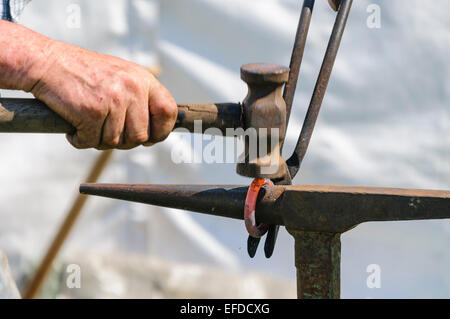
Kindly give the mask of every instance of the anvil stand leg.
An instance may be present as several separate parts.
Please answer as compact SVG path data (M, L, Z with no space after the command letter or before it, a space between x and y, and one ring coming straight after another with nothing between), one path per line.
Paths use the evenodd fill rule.
M300 299L318 299L322 298L329 299L340 299L340 256L341 252L340 233L313 232L289 230L289 233L295 238L295 263L297 270L297 297Z

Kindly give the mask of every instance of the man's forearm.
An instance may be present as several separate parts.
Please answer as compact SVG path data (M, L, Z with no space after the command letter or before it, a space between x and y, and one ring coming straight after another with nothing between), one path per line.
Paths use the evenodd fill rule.
M40 79L50 63L49 59L52 40L44 36L22 26L9 22L0 20L0 88L22 90L29 92Z
M21 90L30 92L62 117L76 129L75 133L67 136L71 144L78 148L86 148L95 147L101 149L114 148L129 149L142 144L150 145L165 139L172 130L177 116L177 105L168 90L152 76L146 68L122 59L90 51L62 42L50 39L22 26L0 20L0 88Z

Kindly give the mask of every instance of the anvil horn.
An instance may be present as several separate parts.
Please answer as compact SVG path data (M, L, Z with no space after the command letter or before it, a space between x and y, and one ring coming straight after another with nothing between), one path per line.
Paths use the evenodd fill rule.
M166 207L185 210L237 219L243 219L244 209L244 204L248 186L226 185L146 185L114 184L82 184L80 187L80 193L149 204ZM263 196L257 207L261 213L258 216L265 222L275 224L281 224L281 219L271 209L275 199L271 191L272 196Z

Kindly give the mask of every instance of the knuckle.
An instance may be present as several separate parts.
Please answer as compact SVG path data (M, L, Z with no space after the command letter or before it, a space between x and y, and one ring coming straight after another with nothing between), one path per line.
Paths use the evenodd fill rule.
M101 105L97 105L91 104L93 105L89 105L85 106L84 111L85 115L89 117L89 119L93 120L94 121L100 121L106 118L107 112L107 110L103 107Z
M170 103L159 103L155 105L155 110L154 108L155 115L159 118L164 121L173 121L176 119L178 112L177 107L175 103L171 101Z
M98 147L100 143L100 132L96 128L96 126L88 125L83 125L82 127L78 128L75 134L69 140L73 146L78 149L82 149L93 148Z
M136 78L128 74L127 74L125 75L124 75L122 80L124 86L128 91L136 93L143 91L144 91L144 87L139 80L139 78Z
M136 144L137 145L142 144L148 141L149 137L147 132L143 131L137 131L139 132L127 133L127 142L132 144Z
M108 89L107 91L108 99L112 105L117 106L121 105L122 99L122 98L124 91L122 88L122 85L118 84L111 85Z
M120 143L120 136L114 137L110 136L112 137L105 137L104 136L102 145L109 147L117 147Z
M113 146L116 146L120 144L120 136L116 136L118 137L113 138L111 142L112 147Z
M131 68L129 68L125 71L118 73L117 82L117 87L121 88L121 91L124 91L132 93L136 95L146 92L146 84L148 81L148 75L141 72L131 65Z

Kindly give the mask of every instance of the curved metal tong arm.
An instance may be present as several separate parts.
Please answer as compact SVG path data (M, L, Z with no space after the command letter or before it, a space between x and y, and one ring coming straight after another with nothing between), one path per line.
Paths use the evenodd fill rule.
M338 12L322 65L313 93L311 100L302 128L300 135L293 153L286 163L288 167L284 177L273 181L276 185L290 185L293 179L299 170L302 161L306 153L325 93L337 53L340 44L352 3L352 0L332 0L329 5L335 10L338 10ZM294 44L293 50L290 63L290 72L288 81L285 86L283 97L286 103L286 129L288 125L297 83L313 9L315 0L305 0L303 4ZM273 253L279 228L276 224L269 227L264 249L266 257L269 258ZM258 246L260 239L249 236L248 241L248 249L250 256L254 255Z
M289 169L291 180L295 177L299 169L307 150L322 103L334 64L352 4L352 0L342 0L340 4L335 22L321 68L312 96L299 138L294 151L290 158L286 162ZM288 82L285 93L287 96L284 98L292 103L293 97L293 91ZM293 70L297 72L294 76L298 76L298 71ZM332 2L339 5L337 1ZM315 2L306 0L305 2L311 2ZM294 53L292 59L295 59Z

